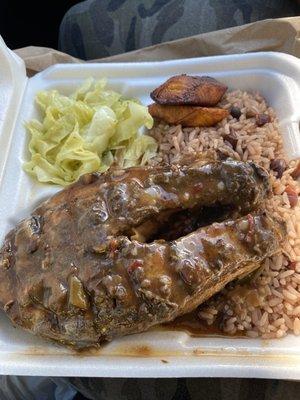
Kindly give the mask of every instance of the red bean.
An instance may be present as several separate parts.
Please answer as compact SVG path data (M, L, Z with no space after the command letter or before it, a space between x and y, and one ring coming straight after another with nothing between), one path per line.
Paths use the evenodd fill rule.
M233 118L239 119L242 113L240 108L238 107L233 106L232 108L231 106L230 113Z
M258 127L265 125L265 124L270 122L270 118L269 115L265 114L257 114L256 117L256 122L257 126L260 126Z
M291 174L292 178L295 180L297 180L300 176L300 161L299 161L296 167Z
M285 190L285 191L287 194L289 201L290 205L292 208L296 206L298 202L298 197L297 193L293 187L289 185L288 185Z
M281 179L280 178L282 177L283 173L286 169L286 163L284 159L273 159L270 164L270 168L275 172L277 173L277 178Z
M250 118L256 117L256 114L253 110L249 109L246 111L246 117L247 119Z
M224 136L224 143L226 140L229 144L230 143L231 146L235 151L238 140L238 138L236 132L232 129L230 129L230 133Z

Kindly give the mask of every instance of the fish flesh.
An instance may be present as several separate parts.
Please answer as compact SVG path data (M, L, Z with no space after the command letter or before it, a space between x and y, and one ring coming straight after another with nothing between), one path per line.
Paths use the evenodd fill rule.
M14 324L40 336L77 349L100 345L116 337L146 330L154 325L169 321L192 310L237 277L249 273L259 267L263 259L278 251L283 233L281 225L259 209L270 192L268 173L253 163L226 160L209 162L195 162L188 166L184 165L114 169L103 174L95 173L82 176L78 182L61 191L35 209L30 217L20 222L6 237L0 253L0 305ZM183 230L177 229L176 222L185 220L185 214L188 222ZM212 222L214 211L219 222Z

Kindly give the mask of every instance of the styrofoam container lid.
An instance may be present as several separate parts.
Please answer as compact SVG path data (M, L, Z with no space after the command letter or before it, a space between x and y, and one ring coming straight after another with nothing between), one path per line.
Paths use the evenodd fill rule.
M290 159L300 158L300 136L299 132L300 110L300 61L289 55L269 52L200 58L159 62L102 64L58 64L47 69L31 78L27 78L23 61L7 48L0 37L0 240L22 218L28 215L38 203L57 191L60 187L37 183L22 171L22 165L28 156L28 141L23 122L40 115L33 101L39 90L55 88L67 95L86 78L91 76L95 78L107 77L109 86L127 96L138 97L145 104L150 102L149 93L169 76L182 73L210 75L226 83L230 89L258 90L275 110L278 116L286 152ZM300 338L292 335L279 340L270 340L224 337L192 337L188 333L156 329L151 331L118 339L105 346L98 352L78 356L70 350L53 345L19 329L13 327L4 313L0 313L0 374L63 376L154 377L206 376L241 377L262 377L288 379L300 379Z

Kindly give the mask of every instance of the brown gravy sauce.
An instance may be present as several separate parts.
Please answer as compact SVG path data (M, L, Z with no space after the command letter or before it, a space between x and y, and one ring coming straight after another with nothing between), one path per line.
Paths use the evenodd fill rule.
M225 332L220 329L220 319L217 319L214 324L210 325L203 321L198 317L198 311L197 309L189 313L181 316L177 318L173 321L167 323L160 326L164 329L171 329L179 331L185 331L191 335L195 337L204 336L210 336L241 337L247 336L241 331L234 334L229 334ZM235 297L244 299L250 307L251 306L256 307L260 305L260 299L258 294L257 289L249 287L249 286L246 282L242 285L239 284L230 291L230 297L234 302Z
M221 336L240 337L244 336L242 332L239 332L233 335L232 334L228 334L221 330L219 326L219 321L217 321L211 325L207 325L206 322L202 321L199 319L197 310L192 312L181 316L177 318L173 321L166 323L160 326L161 328L169 330L183 331L187 332L191 336L195 337L206 336Z

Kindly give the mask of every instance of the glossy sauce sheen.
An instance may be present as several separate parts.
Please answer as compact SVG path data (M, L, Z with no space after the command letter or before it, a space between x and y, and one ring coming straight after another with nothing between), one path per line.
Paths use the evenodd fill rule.
M196 162L188 166L138 167L125 170L112 170L105 174L92 174L84 176L75 184L63 190L39 206L28 219L24 220L8 234L0 253L0 304L14 323L41 336L78 349L99 345L103 342L127 334L144 331L155 325L169 321L192 310L237 277L255 270L265 257L274 253L278 248L281 228L264 213L256 211L270 191L267 173L254 164L228 160L221 162ZM226 208L226 220L203 227L197 223L205 216L207 207ZM188 224L179 234L174 224L181 212L189 212ZM165 226L172 233L171 237L166 236Z
M175 320L162 325L163 329L179 331L183 331L187 332L191 336L195 337L210 336L214 335L217 336L230 336L241 337L244 335L240 332L233 335L229 335L225 333L221 329L219 325L219 321L217 319L212 325L208 325L205 321L201 321L198 316L198 310L193 311L176 318Z

